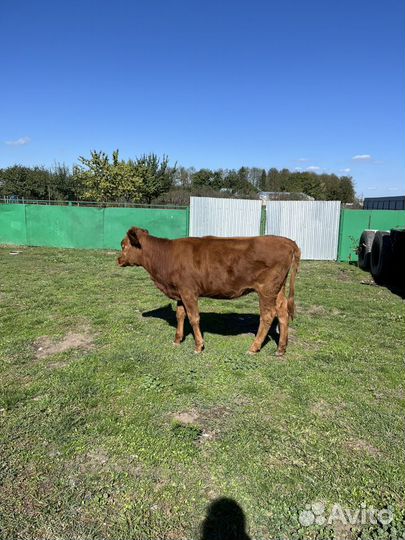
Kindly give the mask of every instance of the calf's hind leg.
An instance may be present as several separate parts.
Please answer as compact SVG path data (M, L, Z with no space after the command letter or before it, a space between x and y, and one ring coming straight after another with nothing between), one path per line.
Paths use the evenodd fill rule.
M278 348L276 354L278 356L283 356L286 350L287 345L288 341L288 330L289 316L287 304L287 297L286 299L284 288L279 293L277 297L276 304L276 310L277 316L279 323L279 339Z
M264 341L268 334L271 325L273 321L276 314L276 303L274 295L269 296L259 293L260 317L260 323L258 331L255 339L250 348L248 352L252 354L259 352Z

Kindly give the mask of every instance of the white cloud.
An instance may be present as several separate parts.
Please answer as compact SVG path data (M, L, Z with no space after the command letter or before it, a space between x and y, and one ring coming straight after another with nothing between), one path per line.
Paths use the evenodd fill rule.
M295 170L298 171L302 171L302 167L295 167L294 171Z
M398 191L399 189L399 187L388 187L388 191Z
M372 156L368 154L359 154L361 155L356 155L352 157L352 160L361 161L368 161L372 159Z
M340 172L347 173L348 173L352 170L349 168L343 168L345 169L340 169Z
M371 191L372 190L377 190L377 187L375 186L368 186L367 189Z
M307 158L300 158L295 161L302 162L307 162L310 160Z
M308 169L306 170L313 171L317 171L321 169L319 166L310 166L306 168Z
M24 136L25 137L20 137L19 139L12 141L5 141L5 144L13 146L18 146L25 145L31 142L31 141L30 137Z

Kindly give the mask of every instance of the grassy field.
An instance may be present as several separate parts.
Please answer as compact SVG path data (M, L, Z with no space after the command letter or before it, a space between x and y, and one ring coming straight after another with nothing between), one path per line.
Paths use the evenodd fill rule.
M395 538L404 533L403 475L404 357L405 312L403 300L383 288L360 283L370 277L353 266L324 262L303 262L296 286L297 316L291 326L290 343L285 358L274 357L276 346L271 338L261 352L253 357L246 354L258 324L258 300L254 294L235 301L202 300L200 304L207 351L196 356L191 333L179 349L172 346L175 330L174 305L154 287L144 269L116 267L115 253L34 248L20 248L20 254L11 255L11 248L0 248L0 353L1 375L0 406L0 537L4 539L169 539L220 538L200 531L210 502L223 497L234 499L244 513L249 538L323 538L332 537ZM391 508L394 518L390 525L368 525L353 529L336 521L329 525L301 525L299 515L312 502L322 502L328 510L336 503L354 511L362 507ZM226 514L218 519L226 527Z

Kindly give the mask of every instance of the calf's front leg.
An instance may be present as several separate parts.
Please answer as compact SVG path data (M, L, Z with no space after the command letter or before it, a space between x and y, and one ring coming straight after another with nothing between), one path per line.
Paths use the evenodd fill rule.
M174 345L180 345L184 338L184 323L186 315L186 312L183 303L180 301L178 301L176 311L177 327L175 336Z
M182 296L182 301L186 310L188 318L192 327L194 335L195 341L195 353L199 353L203 351L204 347L204 341L201 333L200 326L200 317L198 303L198 298L189 295L185 297Z

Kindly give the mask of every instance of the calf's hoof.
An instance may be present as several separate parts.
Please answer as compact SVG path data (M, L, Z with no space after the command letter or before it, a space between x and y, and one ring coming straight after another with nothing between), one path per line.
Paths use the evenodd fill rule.
M201 354L199 353L203 352L204 348L204 345L203 345L199 347L197 347L195 348L194 353L195 354Z
M175 341L172 343L174 344L172 345L177 347L181 345L181 341Z
M254 355L258 353L260 351L256 350L250 350L250 348L247 352L247 354L252 355Z
M284 356L285 352L286 351L279 351L277 350L275 354L275 356L280 357Z

